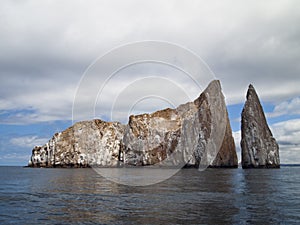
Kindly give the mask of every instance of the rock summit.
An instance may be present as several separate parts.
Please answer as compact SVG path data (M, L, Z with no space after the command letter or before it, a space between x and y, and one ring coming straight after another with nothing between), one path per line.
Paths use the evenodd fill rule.
M280 168L279 152L279 148L277 143L267 123L263 109L257 94L253 86L249 84L247 95L247 99L244 106L241 117L241 132L242 136L241 143L242 165L243 168Z

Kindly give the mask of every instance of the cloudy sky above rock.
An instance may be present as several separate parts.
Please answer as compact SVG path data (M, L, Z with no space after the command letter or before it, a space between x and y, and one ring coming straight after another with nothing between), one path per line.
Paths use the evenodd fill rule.
M151 1L136 0L114 1L19 1L0 1L0 165L26 165L34 145L43 144L56 132L64 129L72 124L72 105L81 79L92 63L100 56L119 46L146 40L156 40L175 44L190 50L199 56L206 63L221 82L226 100L237 145L239 145L240 115L243 105L247 88L252 82L262 102L273 133L280 145L281 163L300 163L300 25L300 4L296 1ZM129 112L150 112L162 107L169 107L185 100L182 93L175 90L178 86L192 98L200 95L183 73L169 66L156 63L145 63L124 68L103 90L104 101L95 106L95 115L105 119L111 119L111 95L118 93L113 99L119 98L119 105L115 106L115 118L125 122ZM163 98L159 98L159 94L145 99L134 97L127 87L149 76L161 81L158 77L165 79L171 94L178 102ZM159 87L160 82L145 80L143 84L132 86L138 96L146 87L153 85Z

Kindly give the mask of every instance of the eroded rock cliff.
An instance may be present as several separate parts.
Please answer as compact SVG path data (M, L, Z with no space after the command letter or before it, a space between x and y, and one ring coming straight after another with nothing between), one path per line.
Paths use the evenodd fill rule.
M36 167L42 166L46 167L65 166L83 167L96 165L99 166L112 166L125 165L144 166L149 165L172 166L186 166L236 167L238 165L234 142L223 95L219 81L212 81L200 96L194 102L190 102L179 106L175 109L165 109L149 114L134 115L130 116L128 124L124 125L116 122L106 122L98 120L78 122L71 127L60 133L54 135L52 139L42 147L34 147L29 165Z
M76 123L72 126L62 132L55 134L49 142L42 146L36 146L32 151L32 155L28 166L39 167L86 167L91 165L108 166L117 166L119 162L120 153L122 146L121 145L125 127L126 126L116 122L105 122L97 119L90 121L84 121Z
M247 95L247 99L244 106L242 113L241 130L242 137L241 142L242 164L243 168L280 168L279 151L279 147L268 126L262 106L255 90L253 86L249 84Z

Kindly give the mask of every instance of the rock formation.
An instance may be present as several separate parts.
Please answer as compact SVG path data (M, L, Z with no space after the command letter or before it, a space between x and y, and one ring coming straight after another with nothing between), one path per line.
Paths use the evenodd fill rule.
M253 86L249 84L247 95L247 99L242 112L241 130L242 136L241 144L242 162L242 168L280 168L279 149L278 145L269 128L265 117L264 112L256 92Z
M32 151L32 155L28 166L49 167L86 167L90 165L109 166L118 166L122 141L125 125L115 122L105 122L97 119L90 121L84 121L76 123L72 126L62 132L55 134L49 142L42 146L36 146Z
M39 167L68 167L105 166L109 167L122 165L143 166L151 165L168 166L185 166L237 167L238 165L234 142L223 95L219 81L212 81L200 96L194 102L190 102L179 106L175 109L165 109L149 114L134 115L130 116L129 121L127 125L123 125L117 122L106 122L97 120L79 122L62 132L54 135L48 143L41 147L35 147L32 151L32 156L28 166Z

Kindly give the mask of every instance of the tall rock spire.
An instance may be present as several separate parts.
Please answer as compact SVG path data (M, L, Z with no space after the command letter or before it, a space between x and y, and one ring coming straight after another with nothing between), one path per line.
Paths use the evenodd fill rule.
M244 106L242 113L241 130L242 137L241 142L242 166L244 168L280 168L279 149L278 145L269 128L266 120L264 112L257 94L253 86L250 83L247 94L247 99Z

